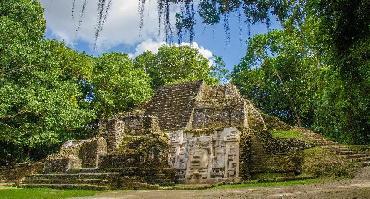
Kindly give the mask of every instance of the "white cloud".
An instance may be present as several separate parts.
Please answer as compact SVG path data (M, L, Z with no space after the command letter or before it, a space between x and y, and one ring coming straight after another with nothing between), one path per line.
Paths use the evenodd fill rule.
M154 41L151 39L147 39L149 40L144 41L137 45L137 46L134 53L128 55L131 57L135 57L141 54L146 51L150 51L154 53L157 53L159 48L163 45L169 45L164 42L159 41ZM209 50L199 45L195 42L190 43L182 42L184 43L176 44L172 44L170 45L178 46L190 46L193 48L197 49L199 53L209 60L210 64L213 64L213 53Z
M156 53L161 45L168 45L163 40L163 36L158 36L158 15L156 1L146 1L144 16L144 26L141 31L139 27L140 19L138 8L138 0L113 0L109 14L100 38L98 42L98 51L102 52L118 45L136 46L134 53L130 54L131 58L137 56L148 50ZM95 41L94 33L97 20L97 0L87 0L86 7L80 29L77 33L76 31L81 13L82 5L85 0L76 0L74 18L72 18L72 8L73 0L40 0L45 9L45 14L48 28L57 39L65 41L68 44L73 46L78 42L87 42L92 48ZM187 45L192 47L198 49L200 53L212 63L213 53L194 42L192 44L188 43L174 44L172 45ZM175 20L173 15L170 20ZM176 9L176 6L170 9Z
M105 50L121 44L130 45L131 46L151 38L159 40L158 31L158 15L156 1L147 1L144 14L144 26L140 33L139 23L140 19L138 8L138 0L113 0L109 14L100 38L98 42L99 50ZM74 14L76 18L72 19L72 5L73 0L41 0L42 5L44 6L48 29L51 30L52 34L59 39L62 40L71 45L80 41L86 42L92 45L95 41L94 33L97 21L97 0L87 0L87 3L80 29L78 32L75 31L80 17L83 0L76 0L75 12Z
M154 53L157 53L159 48L163 45L168 45L164 42L160 42L154 41L151 39L147 39L149 40L144 41L137 45L134 53L133 54L129 54L129 56L134 57L135 57L145 52L146 51L150 51Z

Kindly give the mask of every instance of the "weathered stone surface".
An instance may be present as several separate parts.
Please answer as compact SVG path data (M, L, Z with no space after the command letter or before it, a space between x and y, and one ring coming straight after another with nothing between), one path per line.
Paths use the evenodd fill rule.
M107 144L104 138L100 137L96 137L98 138L94 138L86 140L71 140L63 144L58 154L54 154L47 157L44 167L44 173L63 172L70 172L78 170L82 168L95 168L98 166L99 158L107 153Z
M181 181L197 183L214 182L222 180L238 180L239 172L239 148L240 132L235 128L226 128L213 131L212 133L199 131L196 132L192 131L178 131L170 133L171 149L169 159L171 166L175 168L177 172L177 178Z
M158 90L152 100L144 106L146 116L147 115L153 115L158 117L159 124L161 129L165 131L172 130L176 130L185 128L188 123L194 107L195 99L199 93L200 88L202 87L203 83L202 81L197 81L195 82L187 83L168 86L163 87Z
M185 118L186 126L184 122L179 128L175 129L170 126L165 126L164 129L168 130L171 146L169 158L170 165L174 167L177 171L177 176L179 181L188 182L209 182L228 179L238 179L239 175L239 142L240 132L235 127L246 127L246 117L245 104L234 86L228 85L224 86L210 87L200 82L196 82L187 86L178 85L183 88L181 96L173 97L173 93L167 96L163 95L164 91L161 91L160 97L154 98L154 102L148 103L153 106L159 98L165 102L164 106L170 110L181 110L186 109L186 112L176 111L176 116L166 113L166 110L156 111L150 107L150 113L159 117L162 114L171 116L167 118L162 117L162 120L176 121L176 117L180 117ZM173 99L188 99L187 103L171 103ZM167 92L177 91L177 87L166 88ZM198 90L198 94L193 92ZM188 88L187 93L185 88Z

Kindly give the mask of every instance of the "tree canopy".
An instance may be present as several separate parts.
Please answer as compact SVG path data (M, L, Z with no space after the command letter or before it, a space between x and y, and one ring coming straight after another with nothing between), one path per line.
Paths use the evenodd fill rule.
M43 17L43 11L40 5L34 1L18 0L20 1L1 1L0 35L1 33L0 50L1 54L0 65L1 74L0 79L0 137L2 158L1 163L27 159L27 154L36 157L45 155L47 149L53 150L53 146L63 140L75 137L70 134L74 129L80 128L94 116L93 112L83 106L83 98L78 81L86 76L91 65L84 55L77 53L58 42L44 40L43 36L45 29L45 21ZM17 148L17 150L7 150L10 148Z
M254 101L254 103L268 113L279 117L287 122L301 126L306 125L311 123L312 106L310 106L316 85L314 85L317 79L315 77L319 72L320 68L324 68L323 63L319 63L318 57L316 56L318 52L310 45L310 38L305 35L305 31L309 30L312 31L313 27L305 23L306 27L298 29L292 27L281 30L272 31L267 34L258 35L252 38L248 44L248 51L240 64L233 69L232 82L238 86L241 92Z
M134 61L137 68L143 68L148 73L152 80L152 88L155 89L164 85L198 80L202 79L209 84L214 84L226 77L227 72L220 58L216 58L214 63L212 63L202 55L200 54L198 50L190 46L168 46L164 45L158 49L158 53L153 53L148 51L136 57Z
M145 73L144 68L135 67L132 60L125 54L111 53L109 54L104 54L100 57L96 58L96 65L94 69L92 81L93 93L93 105L99 116L106 118L111 117L113 114L124 111L148 100L151 96L152 92L149 75Z
M249 41L247 53L240 64L233 69L232 80L241 90L245 95L254 100L257 105L268 113L275 115L292 124L309 127L321 132L340 141L352 143L369 143L369 133L365 130L369 125L369 96L368 92L370 84L369 77L370 68L369 61L369 29L365 24L370 24L365 10L370 11L368 3L359 0L352 4L347 1L334 2L322 1L309 1L302 7L305 17L298 22L296 18L290 18L283 23L283 30L272 31L266 34L256 36ZM361 34L357 35L351 31L357 29ZM343 45L339 43L338 38L344 41ZM357 24L355 29L352 23Z

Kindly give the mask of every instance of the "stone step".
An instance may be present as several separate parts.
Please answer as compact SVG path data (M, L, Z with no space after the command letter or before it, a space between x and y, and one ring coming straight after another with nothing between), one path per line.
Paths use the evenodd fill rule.
M79 189L96 190L109 190L109 187L107 186L103 186L87 184L22 184L17 187L24 188L43 188L62 189Z
M100 171L96 168L81 168L79 171L79 173L95 173L102 172Z
M43 174L35 174L31 176L30 176L27 178L40 179L63 179L79 179L83 178L88 179L105 179L120 175L116 172L110 172L108 173L61 173Z
M368 151L369 153L370 149L368 146L358 145L327 145L329 146L324 146L326 147L339 150L343 150L358 151L363 151L361 152Z
M359 158L367 157L370 155L363 153L353 153L355 154L344 155L340 155L340 157L342 157L350 159L354 159Z
M360 158L370 156L370 153L369 153L366 151L361 150L357 149L353 149L347 148L349 149L335 149L335 152L339 155L343 157L350 158L348 159L355 158Z
M81 184L100 185L109 185L111 181L107 179L64 179L56 178L52 179L44 178L27 178L21 183L26 184Z
M342 155L352 155L357 153L355 151L347 150L340 150L342 151L337 151L337 154Z
M142 169L138 168L139 167L125 167L123 168L109 168L103 169L106 171L112 173L120 173L125 175L128 174L137 172Z
M339 150L339 147L336 145L323 145L325 146L320 146L323 148L335 150Z
M370 161L367 161L362 163L364 167L366 167L370 166Z
M5 187L11 187L15 185L15 183L8 182L4 181L0 181L0 186Z
M350 159L352 163L353 162L365 162L370 161L370 156L368 156L364 157L354 158Z

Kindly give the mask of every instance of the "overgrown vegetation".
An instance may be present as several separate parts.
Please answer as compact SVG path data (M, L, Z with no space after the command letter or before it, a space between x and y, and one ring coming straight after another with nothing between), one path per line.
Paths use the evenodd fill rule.
M365 91L369 89L370 65L369 58L370 48L369 41L370 31L369 27L370 19L368 13L370 9L369 1L325 0L312 0L298 3L305 17L298 18L293 15L282 22L283 30L275 30L265 34L258 35L249 40L247 52L240 64L235 67L232 76L232 82L237 85L241 92L251 100L266 113L276 116L293 125L311 128L344 143L353 143L362 144L369 143L370 139L367 129L369 124L369 93Z
M327 149L319 147L314 147L316 148L306 149L303 154L304 160L302 165L302 169L304 174L311 175L317 177L324 177L322 176L331 177L349 177L353 176L354 172L356 171L356 167L355 163L348 162L349 160L339 156Z
M296 131L292 130L286 131L279 131L275 130L277 131L272 131L271 133L273 138L277 138L288 139L290 138L302 140L304 137L301 132Z

